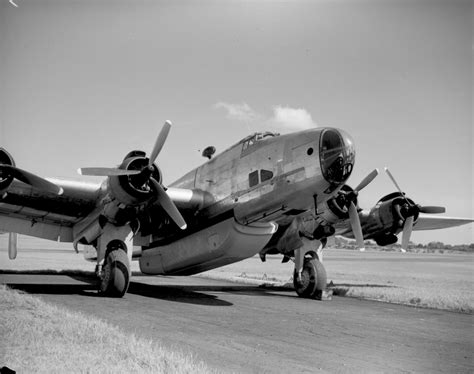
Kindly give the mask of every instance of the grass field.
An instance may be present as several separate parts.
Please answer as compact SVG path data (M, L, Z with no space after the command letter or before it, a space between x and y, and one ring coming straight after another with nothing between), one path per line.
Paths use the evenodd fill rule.
M0 366L5 366L19 373L98 373L206 373L215 372L204 364L190 357L163 347L158 342L148 341L123 332L118 328L98 319L48 304L35 297L19 293L0 285L0 334L2 338L0 344Z

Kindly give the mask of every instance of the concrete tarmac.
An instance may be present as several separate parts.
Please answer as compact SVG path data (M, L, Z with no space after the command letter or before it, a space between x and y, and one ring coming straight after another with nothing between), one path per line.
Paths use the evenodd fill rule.
M75 275L35 274L25 272L17 274L0 274L0 283L37 295L46 301L108 321L124 330L192 354L209 365L225 371L252 373L310 373L319 372L342 373L392 373L405 372L428 373L474 373L474 340L473 315L411 307L349 298L335 297L330 301L317 301L298 298L292 290L268 289L196 277L166 277L134 276L127 296L121 299L99 297L89 279Z

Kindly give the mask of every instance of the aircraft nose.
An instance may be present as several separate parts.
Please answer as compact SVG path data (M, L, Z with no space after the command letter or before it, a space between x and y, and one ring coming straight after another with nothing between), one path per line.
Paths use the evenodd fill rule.
M322 174L327 181L332 184L342 184L348 179L352 171L355 159L355 150L353 141L349 134L340 129L329 128L322 130L320 137L320 162Z

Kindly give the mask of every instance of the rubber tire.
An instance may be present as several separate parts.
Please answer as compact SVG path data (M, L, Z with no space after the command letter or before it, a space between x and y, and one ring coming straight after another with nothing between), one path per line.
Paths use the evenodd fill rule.
M323 292L326 288L327 284L327 277L325 269L321 262L315 258L305 258L302 273L302 283L297 282L297 273L295 268L293 282L296 293L301 297L321 300Z
M114 249L108 253L105 259L103 269L103 275L99 285L99 290L104 296L113 297L122 297L128 290L130 279L130 264L127 255L123 249Z

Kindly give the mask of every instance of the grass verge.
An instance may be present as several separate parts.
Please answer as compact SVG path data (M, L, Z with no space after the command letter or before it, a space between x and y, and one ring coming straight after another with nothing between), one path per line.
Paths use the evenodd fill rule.
M2 338L0 344L0 366L6 366L18 372L53 373L62 373L66 372L83 373L95 372L106 373L126 372L153 373L207 373L215 371L188 355L165 348L155 342L124 333L120 329L101 320L49 304L37 298L0 286L0 334Z
M375 300L400 304L474 314L474 291L472 287L472 271L474 264L474 256L470 254L405 254L376 251L361 253L357 251L337 250L332 249L325 252L325 264L329 285L328 290L333 291L333 295ZM226 279L234 281L253 282L253 284L273 284L279 287L292 287L293 264L291 262L283 264L278 256L268 256L265 264L256 256L241 262L200 274L211 278Z
M333 295L338 296L352 297L386 302L427 308L448 310L452 311L472 314L474 311L474 306L472 301L465 297L461 297L455 292L448 291L444 294L439 293L439 288L431 289L427 287L392 287L388 288L374 287L370 285L360 285L340 286L336 285L327 288L333 291Z

